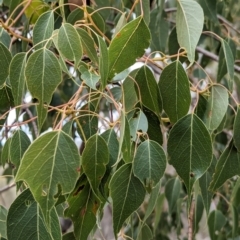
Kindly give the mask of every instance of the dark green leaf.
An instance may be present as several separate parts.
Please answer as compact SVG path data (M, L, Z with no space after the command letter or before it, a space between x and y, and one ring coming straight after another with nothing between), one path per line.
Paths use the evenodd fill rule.
M69 60L74 61L75 63L75 67L77 67L81 60L82 56L82 46L78 32L76 30L71 24L66 23L64 24L63 24L59 30L58 35L58 48L62 55Z
M232 142L231 142L229 146L225 149L217 163L214 175L212 181L210 185L210 190L214 191L218 188L228 179L236 175L240 175L240 156Z
M135 89L138 95L139 101L146 107L155 113L159 116L161 114L162 108L162 103L159 89L158 88L157 83L152 72L151 71L147 66L142 66L139 70L136 76L136 81L139 87L135 86Z
M0 205L0 237L5 238L7 238L7 230L6 223L8 211L4 207Z
M133 165L133 171L135 176L139 178L144 185L151 188L153 187L159 182L163 175L166 167L166 157L163 148L157 143L151 140L147 140L140 144L140 145L137 149L136 154L134 158Z
M4 145L2 149L1 156L1 165L4 167L6 163L10 162L10 152L11 138L8 138Z
M49 40L51 37L54 30L54 12L52 11L48 11L44 13L38 18L38 19L33 29L33 42L35 46L35 49L43 48L47 43L49 46ZM48 44L47 42L48 40Z
M98 209L100 205L99 201L95 196L85 175L82 175L78 181L73 191L69 196L67 200L69 206L65 211L65 216L66 216L72 219L74 226L74 233L76 237L76 239L82 240L86 240L89 234L96 223L96 216Z
M6 48L9 48L11 42L11 38L9 34L8 34L6 30L3 29L5 28L0 27L0 42L3 43L4 46L5 44Z
M47 49L43 48L36 51L29 57L26 68L25 73L28 89L32 95L32 97L38 99L39 103L37 106L38 118L38 124L40 129L46 117L46 110L43 106L44 102L45 103L49 104L51 100L53 93L58 85L61 81L61 71L60 66L57 59L53 53Z
M132 162L133 159L131 145L131 139L130 128L128 119L123 116L125 118L124 123L122 120L121 125L120 131L122 136L122 146L120 145L121 147L123 160L127 163Z
M145 190L140 180L134 176L132 172L132 168L131 164L125 164L116 171L112 178L110 182L110 193L113 203L113 225L115 236L120 230L124 222L133 212L139 208L144 199L145 194Z
M240 105L237 109L237 113L234 121L233 132L233 138L234 144L238 151L240 152Z
M16 168L15 173L17 173L20 163L21 160L23 155L31 143L29 138L26 133L21 130L17 130L14 134L11 139L11 142L9 148L10 161L14 164L15 170Z
M178 60L165 67L160 77L159 83L159 87L161 94L163 104L163 108L166 113L169 117L171 122L175 123L182 117L187 114L191 103L191 99L189 81L186 73L182 65Z
M217 0L210 0L212 1L206 0L200 0L198 1L201 6L203 9L205 16L206 16L212 21L216 23L218 22L217 15Z
M228 94L227 90L223 87L218 85L213 85L211 89L210 98L209 96L207 107L205 114L204 120L206 125L209 130L213 130L217 128L220 124L222 121L227 110L228 104Z
M153 239L153 235L152 231L148 225L146 224L144 224L140 231L139 235L137 239L138 240L147 240L145 239L151 240Z
M12 58L11 54L8 49L4 44L0 42L0 73L0 89L5 82L8 76L9 72L9 66Z
M199 224L203 214L204 207L203 203L202 196L198 194L195 200L194 217L193 221L194 223L194 233L197 233L199 229Z
M87 177L95 194L97 194L100 182L104 175L106 170L106 165L108 164L109 160L109 152L108 147L104 139L100 136L96 134L89 138L86 143L85 148L82 155L82 164L83 170Z
M144 50L149 47L150 42L150 33L142 17L138 17L123 27L121 30L112 41L109 47L109 79L113 78L115 74L120 72L129 67L135 62L136 58L140 57L144 54Z
M238 211L236 207L234 205L230 204L230 206L232 217L232 237L233 239L238 236L239 219L238 215Z
M177 201L179 198L180 197L181 183L178 178L171 178L167 183L165 189L165 195L168 202L168 209L170 214L174 211L176 207Z
M8 240L19 240L26 239L37 240L41 239L48 240L61 240L60 226L57 214L55 208L52 208L49 214L51 219L49 229L45 224L43 215L39 206L33 197L29 189L27 189L18 196L10 207L7 219L7 234Z
M218 210L215 210L211 212L208 218L208 225L210 236L212 240L216 240L218 239L218 235L217 237L216 232L219 232L221 229L226 223L227 222L225 217L222 212Z
M189 114L178 121L173 127L170 132L168 143L168 147L169 163L173 165L179 175L183 180L186 186L188 192L190 195L194 182L202 176L211 164L212 156L212 145L210 135L208 131L203 123L197 116L193 114Z
M23 180L28 184L34 197L40 206L47 221L48 220L49 214L57 199L54 197L58 192L58 186L61 187L61 192L63 195L72 191L79 175L78 171L80 164L80 159L77 146L72 139L65 133L61 131L51 131L36 139L30 146L25 153L23 157L16 177L16 181Z
M17 53L13 58L11 62L10 67L9 79L11 84L13 97L15 105L18 106L22 104L22 100L24 95L25 87L25 73L24 75L26 64L26 54L24 53ZM16 108L16 113L18 117L20 109L20 108Z

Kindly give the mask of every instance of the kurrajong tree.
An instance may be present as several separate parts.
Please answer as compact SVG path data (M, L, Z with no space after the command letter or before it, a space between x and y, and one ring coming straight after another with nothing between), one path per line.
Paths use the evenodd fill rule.
M213 239L238 239L240 235L239 223L240 203L240 145L240 121L239 96L240 92L239 39L240 31L239 24L240 6L238 0L169 0L165 1L127 0L106 1L98 0L86 1L74 0L0 0L0 132L2 179L7 179L5 188L0 189L0 195L15 186L17 195L9 209L0 206L0 238L9 240L62 239L93 239L96 231L103 232L105 226L99 227L104 211L107 207L112 209L112 232L115 237L103 236L100 239L183 239L202 239L206 235ZM59 224L69 218L72 222L72 227L65 235Z

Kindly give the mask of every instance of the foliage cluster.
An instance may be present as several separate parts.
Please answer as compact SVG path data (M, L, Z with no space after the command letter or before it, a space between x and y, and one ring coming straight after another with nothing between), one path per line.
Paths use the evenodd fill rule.
M238 0L162 0L154 1L138 0L94 1L50 0L0 0L0 130L1 164L4 170L3 175L8 181L7 186L0 190L0 194L15 186L19 194L8 210L0 205L0 239L16 240L37 239L93 239L95 231L99 228L104 208L109 204L112 208L113 234L126 239L194 239L204 226L211 239L239 239L240 181L237 177L240 173L240 92L239 39L240 29L239 25L240 5ZM73 230L63 235L58 217L70 218L73 224ZM207 227L199 224L202 217L207 221Z

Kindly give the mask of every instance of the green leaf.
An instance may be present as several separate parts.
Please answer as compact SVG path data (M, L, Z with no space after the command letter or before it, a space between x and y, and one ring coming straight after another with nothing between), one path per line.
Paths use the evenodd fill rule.
M25 71L25 75L27 83L28 89L32 95L32 97L38 99L39 103L37 106L38 118L38 125L40 129L46 117L47 111L43 106L44 102L45 103L49 104L51 100L53 93L58 85L62 81L61 73L61 69L57 59L53 53L47 49L43 48L36 51L29 57Z
M77 31L71 24L65 23L64 23L59 30L58 35L58 43L57 43L59 51L60 51L63 56L69 60L74 61L75 65L75 67L77 67L81 60L83 52L82 51L82 46L81 42L80 37Z
M202 121L194 114L189 114L178 121L173 127L170 132L168 142L168 147L169 163L173 165L176 170L178 174L183 180L186 186L189 195L190 196L193 185L206 171L211 164L212 156L212 147L211 138L209 133Z
M49 40L51 37L54 30L54 11L48 11L44 13L38 18L38 19L33 29L33 43L35 46L35 48L36 50L42 48L47 45L47 40ZM49 45L50 42L48 41L48 45Z
M0 89L5 82L9 74L9 67L12 57L10 52L6 46L2 43L0 41L0 57L1 55L0 62Z
M3 238L7 238L7 230L6 223L8 211L4 207L0 205L0 237Z
M125 118L124 121L121 121L121 125L120 129L122 140L122 145L120 144L121 149L122 153L122 157L125 163L127 163L132 162L133 158L132 153L131 142L132 144L131 139L130 128L128 119L124 116L122 117Z
M96 85L100 78L101 77L97 75L93 73L92 73L86 68L84 66L80 66L81 78L86 84L86 85L95 90L97 90Z
M103 90L107 84L109 70L108 69L108 51L107 46L103 39L99 36L98 35L99 51L99 70L101 78L101 89Z
M145 108L143 108L143 111L147 118L148 124L148 130L147 132L149 139L153 140L161 145L163 144L163 138L161 128L160 121L156 114L149 110Z
M201 7L196 1L188 0L178 0L177 3L177 9L176 24L178 43L179 41L180 46L186 49L188 58L191 64L192 63L193 63L195 59L195 49L196 47L202 32L204 20L204 16L203 11Z
M152 231L148 225L146 224L144 224L143 227L141 227L139 235L137 239L138 240L144 240L148 239L149 240L153 240L153 235Z
M77 31L80 37L83 49L83 53L87 54L88 57L96 64L98 64L98 59L97 52L94 45L94 41L90 35L85 30L81 28L77 28Z
M15 105L18 106L22 104L22 100L24 95L25 87L25 75L24 73L26 65L26 53L17 53L13 58L11 62L10 67L9 79L11 84L13 97ZM18 117L20 109L20 108L16 108L16 113Z
M202 197L199 193L195 198L195 202L194 215L193 223L194 227L193 230L194 228L194 233L197 233L199 230L199 224L203 214L204 206L203 202Z
M112 199L113 203L113 225L115 236L120 230L124 222L133 212L139 208L143 201L145 196L145 190L140 180L134 176L132 172L132 168L131 164L125 164L116 171L113 176L109 184L110 188L110 195Z
M179 198L180 197L181 183L178 178L171 178L167 183L165 187L165 195L168 202L168 210L170 214L174 211L176 207L177 201Z
M12 137L11 140L9 147L9 150L10 160L14 165L15 169L15 173L17 173L20 163L21 160L24 153L27 149L31 143L29 138L26 133L21 130L17 130Z
M62 240L76 240L75 236L73 232L69 232L67 233L62 236Z
M34 197L39 204L43 212L45 219L48 221L49 214L57 199L54 197L58 192L58 187L61 187L61 194L66 194L72 191L79 175L78 171L80 164L80 159L77 146L72 139L65 133L61 131L51 131L37 138L30 146L24 154L16 177L16 181L23 180L28 184Z
M144 185L149 188L153 187L159 182L163 175L166 168L166 157L163 148L157 143L151 140L147 140L140 144L140 145L137 149L136 154L134 158L133 165L133 171L135 176L139 178Z
M141 131L142 133L146 133L148 129L148 122L146 117L144 113L140 110L136 110L134 109L127 115L129 123L130 130L130 134L135 142L137 138L137 132Z
M162 108L162 103L159 89L158 88L157 83L152 72L147 66L144 66L139 69L135 79L139 87L135 86L135 89L138 95L139 101L146 107L155 113L159 116L161 114Z
M209 130L213 130L217 128L220 124L222 121L227 110L228 104L228 94L227 90L223 87L218 85L213 85L211 89L210 97L209 97L206 111L204 119L206 125Z
M139 17L125 25L112 41L109 47L109 79L113 78L115 74L120 72L129 67L136 61L136 58L140 57L144 54L144 50L149 47L150 41L150 34L149 30L144 21L142 17Z
M81 110L81 114L79 118L76 120L77 126L77 130L80 136L84 141L84 142L88 139L98 131L98 117L95 115L89 113L89 111L96 112L96 110L92 103L88 102L90 103L85 104L80 110Z
M160 180L153 189L152 189L148 203L147 208L145 212L143 222L146 222L147 218L150 216L154 209L157 203L157 198L158 200L160 190L161 182Z
M4 44L2 45L5 45L6 48L9 48L11 42L11 38L10 36L4 28L0 27L0 42Z
M237 209L240 203L240 178L238 178L238 180L236 182L232 191L231 198L231 202Z
M60 226L57 214L54 207L50 212L50 219L51 219L49 229L45 224L43 215L37 203L34 199L29 189L27 189L18 196L10 207L7 219L7 232L8 240L19 240L26 239L37 240L41 239L52 240L61 240L61 233Z
M2 149L1 156L1 163L2 167L4 167L6 163L10 162L10 152L11 138L8 138L5 143Z
M218 235L217 237L216 232L222 231L221 230L221 228L225 225L227 221L225 217L222 212L218 210L215 210L211 212L208 218L208 223L209 233L212 240L216 240L218 239Z
M215 191L217 189L228 179L236 175L240 175L240 157L238 152L232 142L231 142L227 148L225 149L217 163L214 175L211 183L209 188L211 191Z
M72 219L74 226L74 233L76 237L76 239L87 240L89 234L96 223L96 214L98 210L99 206L99 201L95 196L85 175L82 175L78 181L73 191L69 196L67 200L69 206L65 211L65 216L66 216Z
M170 25L168 21L167 20L167 14L164 10L162 6L162 8L159 6L151 11L150 15L150 19L149 28L152 36L151 43L150 47L152 51L160 51L164 52L166 48L168 36L169 29Z
M217 13L217 0L210 0L212 1L204 0L200 0L198 1L202 8L203 8L204 14L206 16L212 21L216 23L218 22Z
M186 73L182 65L178 60L165 67L160 77L159 83L158 83L161 94L163 104L163 108L166 113L170 119L171 122L174 123L178 121L179 119L187 114L191 103L191 99L189 81Z
M199 184L201 191L201 193L203 201L204 206L206 210L207 214L209 214L210 207L212 198L213 197L213 193L208 190L208 188L210 184L212 178L209 172L207 172L209 171L205 172L203 176L199 179Z
M143 16L143 18L146 24L148 25L150 21L150 5L149 1L139 1L137 5L136 3L135 10L135 12L137 16Z
M228 82L228 86L231 91L233 87L234 73L234 59L232 51L228 43L223 39L221 39L222 49L222 50L224 54L225 62L227 70L228 77L227 78Z
M113 39L119 32L127 23L126 14L126 12L124 12L119 19L115 28L115 30L112 36Z
M136 74L137 70L131 72L128 77L124 80L122 87L123 91L122 90L123 96L123 103L125 111L128 112L133 109L133 108L136 104L138 102L138 98L136 93L134 84L135 86L134 78Z
M232 217L232 237L233 239L238 236L238 228L239 224L238 224L239 222L238 211L236 207L234 205L230 204L231 213Z
M240 152L240 106L238 106L237 111L237 113L235 117L233 129L233 138L234 144L238 151Z
M165 199L165 194L163 193L159 195L157 201L155 209L155 213L154 226L154 232L155 234L157 230L159 225L159 220L160 222L162 212Z
M205 98L207 97L203 96L205 95L199 94L199 96L196 109L195 108L195 113L203 122L204 120L204 119L206 112L208 104L208 99Z
M87 177L95 194L97 194L100 182L104 175L106 170L106 166L109 161L109 152L108 147L104 139L100 136L96 134L91 137L90 137L86 143L85 148L82 155L82 164L83 170Z
M0 88L0 129L5 122L7 118L8 114L5 113L9 110L10 110L10 107L14 106L14 102L11 89L6 85L2 88ZM2 115L5 114L5 115L3 118Z

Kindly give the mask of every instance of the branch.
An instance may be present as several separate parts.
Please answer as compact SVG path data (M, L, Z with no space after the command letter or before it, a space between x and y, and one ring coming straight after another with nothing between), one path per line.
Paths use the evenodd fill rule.
M6 191L10 189L15 186L17 185L15 183L11 183L13 184L8 185L1 189L0 190L0 194L1 194Z

